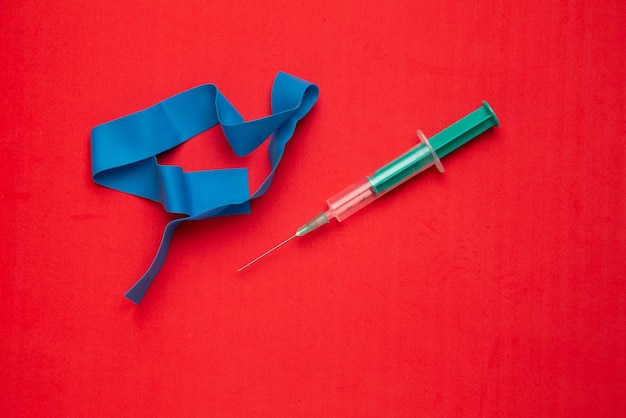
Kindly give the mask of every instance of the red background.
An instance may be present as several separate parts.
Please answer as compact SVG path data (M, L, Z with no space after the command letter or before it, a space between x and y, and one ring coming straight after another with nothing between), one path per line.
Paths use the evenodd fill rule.
M4 0L0 17L0 208L0 268L0 416L613 416L626 414L626 298L625 61L626 7L623 1L391 1L387 2L273 1L206 2L202 1L54 1ZM268 193L253 203L252 214L185 224L177 231L165 266L139 307L121 296L149 266L169 216L156 204L97 186L90 177L89 131L93 126L146 107L195 85L214 82L248 120L268 114L271 83L280 69L320 85L320 99L312 111L299 125ZM417 127L430 136L479 106L484 98L494 107L502 125L444 159L445 174L431 170L351 218L296 241L241 274L237 268L281 240L322 209L326 198L413 146ZM268 173L264 150L241 161L229 153L219 130L213 129L162 158L193 169L250 165L253 187Z

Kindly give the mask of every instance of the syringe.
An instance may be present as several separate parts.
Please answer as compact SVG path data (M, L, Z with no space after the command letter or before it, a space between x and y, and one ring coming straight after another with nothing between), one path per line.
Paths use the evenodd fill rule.
M328 210L324 211L302 226L293 235L237 270L241 271L294 238L303 236L328 223L333 218L340 222L419 173L434 165L440 172L444 171L440 159L490 128L499 126L499 122L495 113L487 102L483 101L482 106L428 139L421 130L417 131L420 143L386 165L348 187L339 193L327 200Z

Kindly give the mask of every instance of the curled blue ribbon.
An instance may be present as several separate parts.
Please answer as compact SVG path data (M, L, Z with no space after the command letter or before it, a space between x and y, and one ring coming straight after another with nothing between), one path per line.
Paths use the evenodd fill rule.
M269 187L288 141L293 135L297 122L307 114L318 98L319 91L316 85L280 71L273 82L271 100L272 115L246 122L236 109L219 91L215 85L205 84L177 94L146 109L94 127L91 132L92 177L95 182L106 187L161 203L166 211L187 216L172 220L166 226L157 254L145 274L126 292L125 297L138 304L164 263L175 230L182 222L218 216L250 213L250 200L263 195ZM157 155L186 141L219 123L232 151L239 157L249 154L269 137L268 152L271 169L267 177L253 194L249 192L247 168L239 168L185 172L180 166L164 165L157 163Z

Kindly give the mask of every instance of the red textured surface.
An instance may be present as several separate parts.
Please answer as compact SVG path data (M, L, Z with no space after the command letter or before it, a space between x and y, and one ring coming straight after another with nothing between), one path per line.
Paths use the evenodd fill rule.
M226 2L109 1L105 2L4 0L0 17L0 233L0 414L4 416L375 416L617 416L626 414L626 146L625 3L621 1L431 2L252 1ZM214 82L248 119L268 114L271 82L279 69L319 84L320 101L298 128L268 194L253 203L253 214L187 224L176 231L168 261L139 307L121 297L149 265L169 216L156 204L97 186L90 178L89 131L93 126L140 109L188 88ZM445 174L426 173L351 218L293 243L239 275L235 269L281 240L323 208L324 199L413 146L417 127L430 136L478 106L488 99L502 125L444 159ZM240 165L228 154L219 133L210 131L166 157L191 169ZM266 174L267 163L262 152L243 161L251 165L254 185Z

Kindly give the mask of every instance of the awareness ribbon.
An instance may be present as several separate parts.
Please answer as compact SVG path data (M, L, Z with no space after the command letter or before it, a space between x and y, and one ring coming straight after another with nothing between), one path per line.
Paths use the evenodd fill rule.
M164 263L176 227L185 221L205 219L210 217L250 213L250 200L264 194L268 189L287 142L293 135L297 122L307 114L318 98L319 90L316 85L280 71L273 82L271 97L271 115L247 122L213 84L205 84L180 93L143 110L97 126L91 130L92 177L95 182L106 187L161 203L166 211L187 216L172 220L166 226L156 256L145 274L126 292L125 297L138 304ZM268 152L271 170L268 175L256 191L250 195L247 168L222 169L186 172L179 166L158 164L156 156L186 141L219 123L232 151L241 158L253 151L269 137Z

